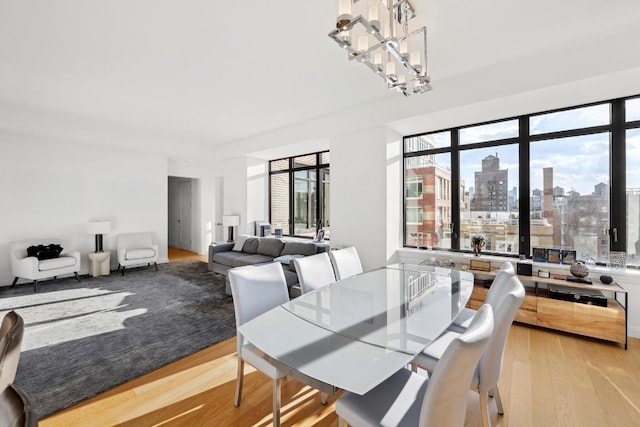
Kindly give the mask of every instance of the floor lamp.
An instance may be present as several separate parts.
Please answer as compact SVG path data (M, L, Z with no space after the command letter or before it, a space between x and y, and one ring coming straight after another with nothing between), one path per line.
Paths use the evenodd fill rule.
M228 228L228 238L227 242L233 242L234 240L234 227L240 225L240 216L236 215L223 215L223 226L227 226Z

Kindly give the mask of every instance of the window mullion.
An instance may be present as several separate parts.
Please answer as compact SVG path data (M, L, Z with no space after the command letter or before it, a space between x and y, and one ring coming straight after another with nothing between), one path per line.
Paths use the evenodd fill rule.
M610 195L610 251L627 251L627 246L626 219L627 214L626 203L626 154L625 141L626 137L625 120L625 99L619 99L612 102L611 109L612 126L611 130L610 165L611 176Z
M451 235L451 248L455 250L460 250L460 228L461 224L460 217L460 174L459 151L459 129L455 129L451 131L451 215L452 227L453 229Z
M529 116L524 116L519 119L519 190L518 194L519 200L518 206L519 216L518 227L519 225L519 254L528 257L530 253L530 217L529 212L531 211L530 200L530 133Z

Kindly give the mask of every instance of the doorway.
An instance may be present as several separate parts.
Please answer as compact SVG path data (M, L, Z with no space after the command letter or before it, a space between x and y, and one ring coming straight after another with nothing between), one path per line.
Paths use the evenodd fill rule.
M194 192L197 188L197 180L192 178L174 177L170 176L168 186L168 242L170 247L172 247L194 252L194 232L193 228L194 206L193 202Z

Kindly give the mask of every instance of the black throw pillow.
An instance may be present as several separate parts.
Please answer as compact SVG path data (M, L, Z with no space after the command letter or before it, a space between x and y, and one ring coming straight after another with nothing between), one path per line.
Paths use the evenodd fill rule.
M55 258L58 258L63 249L59 244L55 244L43 245L42 244L35 246L31 246L27 248L27 256L35 256L39 260L43 260Z
M30 257L36 257L38 256L38 252L44 248L44 246L42 245L38 245L36 246L31 246L27 248L27 255Z
M47 248L48 256L51 258L58 258L63 249L59 244L50 244L45 248Z

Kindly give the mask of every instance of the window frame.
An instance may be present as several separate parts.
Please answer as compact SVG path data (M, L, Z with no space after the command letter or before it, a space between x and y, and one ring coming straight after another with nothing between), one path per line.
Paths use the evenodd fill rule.
M330 153L330 150L324 150L319 152L301 154L293 156L269 160L269 201L268 205L269 211L269 223L272 223L272 176L282 174L288 174L289 178L289 185L288 194L289 198L288 215L288 227L289 233L283 235L292 237L313 239L314 237L295 234L294 222L295 206L294 200L295 196L295 173L299 171L315 171L316 175L316 193L315 213L316 223L314 226L316 233L321 228L325 227L326 220L323 216L322 202L324 199L324 186L321 181L322 170L330 170L330 163L322 163L324 153ZM303 165L294 167L296 158L304 157L313 155L316 159L315 165ZM272 170L272 164L284 160L288 161L288 168L282 169ZM329 235L325 239L330 240Z
M403 136L403 166L402 187L406 188L407 171L406 162L407 158L445 153L451 153L451 210L452 226L451 249L441 249L456 252L471 252L460 248L461 237L459 233L461 223L460 212L460 193L462 186L460 175L460 153L467 150L495 147L517 143L519 156L518 188L519 206L519 254L495 253L503 256L531 258L530 221L528 217L523 221L522 212L530 212L530 146L531 142L608 132L610 136L609 154L611 164L617 167L610 167L609 202L609 231L610 251L627 251L626 168L626 154L625 139L627 130L640 128L640 120L626 122L625 111L625 102L631 99L640 98L640 94L617 98L503 118L454 127L439 129ZM605 104L609 104L610 120L608 124L542 133L532 135L530 131L530 119L535 116L572 110ZM517 137L482 142L459 144L461 130L479 126L489 125L518 119L519 129ZM407 140L413 138L450 131L451 145L427 150L406 152ZM407 224L406 220L407 196L403 191L403 247L417 248L407 244ZM464 188L468 188L469 183L465 183Z

